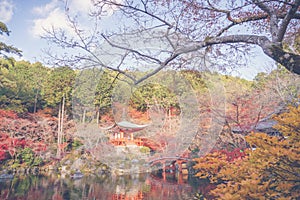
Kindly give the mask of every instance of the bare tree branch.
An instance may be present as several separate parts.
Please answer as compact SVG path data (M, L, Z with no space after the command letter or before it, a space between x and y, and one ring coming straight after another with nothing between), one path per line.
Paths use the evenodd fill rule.
M247 51L250 47L257 46L261 48L265 54L292 72L300 75L300 55L288 51L282 46L290 43L300 30L298 22L300 18L299 8L300 0L288 1L260 0L251 0L238 2L226 1L219 5L215 0L197 1L181 1L177 0L171 1L164 0L160 1L154 0L122 1L110 0L94 0L96 11L91 15L96 21L92 32L85 31L80 28L76 18L70 17L70 13L66 12L70 26L74 33L73 37L63 30L53 28L47 31L45 39L65 49L77 50L78 54L65 53L70 57L62 56L74 63L81 61L89 61L90 65L103 67L118 72L137 84L154 75L168 66L172 67L177 66L181 67L185 64L193 65L193 58L204 59L209 55L211 59L215 59L212 63L218 63L221 59L225 60L226 57L222 51L222 46L235 52ZM109 11L120 20L117 29L99 30L96 23L103 16L107 17ZM130 74L125 68L132 64L138 67L147 64L155 68L140 79ZM107 63L100 57L106 54L117 59L113 64ZM234 27L244 31L243 35L233 31ZM106 50L102 45L108 45L112 50ZM159 43L164 45L148 50ZM63 61L63 57L55 61ZM100 49L101 53L93 52Z
M294 4L287 13L282 22L279 28L278 35L278 41L282 41L286 32L288 26L291 20L297 11L300 5L300 0L296 0Z
M255 4L261 9L267 13L268 13L269 16L273 15L274 13L270 7L268 7L264 2L266 1L254 0L253 1L254 5Z

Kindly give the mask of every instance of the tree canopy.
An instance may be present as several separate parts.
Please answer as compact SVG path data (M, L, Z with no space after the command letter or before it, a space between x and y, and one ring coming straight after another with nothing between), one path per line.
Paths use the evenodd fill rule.
M126 75L136 84L157 73L168 66L182 68L186 67L200 69L204 67L211 69L217 67L224 69L237 65L244 65L245 55L249 55L253 47L260 47L266 55L293 73L300 74L300 55L295 49L296 38L299 31L299 24L300 14L299 10L300 0L271 1L255 0L248 1L244 0L240 1L226 0L227 1L213 0L197 1L175 0L169 1L165 0L161 1L154 0L118 1L113 0L99 1L95 0L92 15L96 21L115 19L117 27L104 28L100 30L96 28L88 30L84 29L76 19L68 16L74 32L69 38L66 31L53 29L48 31L44 38L64 48L78 49L80 52L77 57L72 54L68 57L64 54L63 58L55 57L55 62L64 61L75 63L88 60L90 63L116 71ZM154 69L142 77L137 78L127 74L126 69L133 64L137 67L154 66ZM111 56L114 62L107 62L107 56ZM96 45L97 53L93 52Z
M0 56L4 56L4 57L8 56L5 54L15 54L19 56L23 55L21 53L22 51L13 46L9 45L6 44L0 41ZM0 21L0 35L5 35L9 36L10 32L6 25L5 23L4 25L4 23Z
M273 117L278 123L275 127L282 133L282 137L270 136L265 133L252 133L245 138L251 148L248 148L245 152L241 150L230 152L222 151L209 154L206 157L194 159L198 163L194 166L198 171L197 176L202 177L207 177L213 182L218 183L217 188L211 192L216 197L223 199L297 199L299 196L299 126L299 113L300 107L295 105L290 105L285 112Z

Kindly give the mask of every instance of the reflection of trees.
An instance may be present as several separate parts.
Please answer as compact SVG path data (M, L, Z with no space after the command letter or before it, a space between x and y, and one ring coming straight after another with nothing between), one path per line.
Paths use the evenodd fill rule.
M113 197L118 197L142 199L191 199L194 192L196 192L196 188L186 183L178 185L174 175L166 180L163 180L159 177L152 176L145 174L141 174L122 176L112 176L104 174L97 177L85 177L82 179L75 180L71 179L63 179L57 178L55 174L51 177L35 176L27 176L23 178L16 178L12 180L8 180L7 182L0 182L0 199L53 199L57 200L62 199L113 199Z
M27 177L15 178L11 180L1 180L0 185L0 199L23 199L24 196L28 197L25 199L37 199L36 197L40 197L38 199L49 199L51 198L46 198L50 195L48 190L42 190L43 187L48 186L48 184L45 184L44 180L36 176L25 176Z

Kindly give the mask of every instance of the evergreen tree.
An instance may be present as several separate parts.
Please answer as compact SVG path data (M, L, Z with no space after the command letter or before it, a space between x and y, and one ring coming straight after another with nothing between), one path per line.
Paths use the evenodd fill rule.
M5 44L5 43L0 41L0 56L7 57L6 53L7 54L15 54L19 56L23 55L21 53L22 51L13 46ZM7 27L4 23L0 21L0 35L5 35L9 36L10 32Z

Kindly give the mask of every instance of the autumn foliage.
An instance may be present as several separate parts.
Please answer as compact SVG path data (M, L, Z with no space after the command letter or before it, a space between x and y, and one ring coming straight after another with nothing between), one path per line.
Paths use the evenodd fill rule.
M29 114L23 114L22 116L13 111L4 110L0 110L0 162L9 159L18 160L21 153L26 154L26 149L30 150L35 157L40 157L48 151L49 143L52 139L53 133L55 133L55 120L51 118L44 118L37 115Z
M219 152L212 153L203 158L194 159L197 163L194 168L198 170L197 176L203 178L208 178L213 182L218 183L217 188L210 193L216 197L222 199L295 199L299 198L300 184L300 128L300 105L289 106L287 111L273 118L279 123L274 127L282 133L283 137L270 136L264 133L252 133L245 138L250 148L245 151L245 156L243 159L227 160L226 154Z
M223 168L224 167L230 163L234 162L241 159L246 156L246 155L243 149L237 148L232 151L224 150L215 150L211 153L203 157L194 159L195 162L197 162L197 164L193 166L195 167L193 168L198 169L196 176L200 178L208 178L213 182L215 183L219 181L217 178L217 176Z

